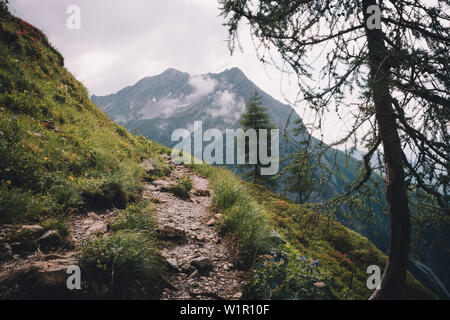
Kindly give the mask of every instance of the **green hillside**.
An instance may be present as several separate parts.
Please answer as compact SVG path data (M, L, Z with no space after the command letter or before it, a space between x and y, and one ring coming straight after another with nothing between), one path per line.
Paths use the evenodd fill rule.
M165 179L172 168L164 163L161 155L171 151L141 136L135 136L113 122L89 100L87 91L64 67L64 59L49 43L44 34L21 20L2 12L0 28L0 228L27 224L40 225L47 230L57 230L60 240L52 245L58 253L70 249L68 223L82 214L92 211L118 210L119 214L109 225L109 230L76 248L81 265L87 277L81 297L158 298L165 278L165 272L159 251L165 245L154 237L154 204L144 200L142 196L145 180ZM204 165L191 168L208 178L214 190L212 213L222 213L223 219L217 227L222 235L236 240L236 255L241 269L248 271L248 283L245 288L244 298L366 299L370 294L365 284L367 266L373 264L384 265L386 257L365 238L337 223L320 216L311 208L296 205L262 187L241 181L228 171ZM18 298L41 294L27 292L26 278L4 279L0 268L0 298ZM29 233L19 230L0 238L0 246L12 240L26 244L21 259L34 249L34 238ZM409 274L404 296L411 299L435 297ZM141 165L142 160L150 158L155 167L151 177ZM10 258L0 251L0 262ZM2 282L11 286L2 291Z
M141 190L139 183L145 172L139 165L141 159L157 152L157 145L144 138L131 135L122 127L115 124L89 100L87 90L63 67L64 63L63 57L49 44L45 36L19 19L9 17L1 20L0 73L1 92L0 97L0 146L1 150L0 167L1 194L0 207L1 212L0 221L4 223L19 222L24 219L40 220L47 214L63 214L81 206L91 205L98 206L99 201L90 201L103 196L101 205L106 208L114 206L121 208L125 207L126 203L135 199ZM19 34L25 30L34 30L24 34Z
M131 135L122 127L115 124L89 100L87 90L64 67L64 59L50 44L44 34L20 19L2 14L0 25L0 211L0 228L7 225L38 224L49 230L57 229L62 239L56 245L57 249L65 250L70 244L65 241L68 236L68 223L79 214L92 210L124 209L134 202L144 211L148 210L141 204L142 181L148 175L140 165L143 158L151 158L158 165L161 147L145 138ZM161 267L151 238L128 233L123 229L120 234L87 246L88 254L99 254L94 245L103 245L101 254L107 255L107 248L113 248L116 242L120 245L129 245L128 253L138 252L145 261L129 260L123 263L135 264L149 262L150 273L143 276L153 280L151 285L155 285L155 270ZM30 234L14 229L13 234L0 238L0 247L4 242L19 241L22 245L19 251L23 258L35 247ZM89 267L90 256L85 255L84 260ZM0 260L6 259L4 251L0 251ZM140 245L144 240L148 241L145 249ZM0 297L12 297L0 291ZM103 256L106 264L111 264L107 257ZM100 273L94 269L92 274L96 276Z
M270 192L266 187L252 184L238 179L229 171L207 165L196 165L193 169L207 176L212 183L215 194L215 209L223 213L225 217L223 223L218 227L221 231L237 238L245 261L251 261L252 269L247 287L247 293L250 298L265 299L271 298L280 299L304 298L343 299L367 299L371 293L366 286L367 275L366 270L369 265L384 266L387 259L386 255L379 250L366 238L336 222L322 216L306 205L298 205L288 199ZM403 295L404 299L432 299L437 297L424 287L408 272L406 287ZM261 259L254 254L263 248L270 253ZM318 289L315 285L322 282L326 285L326 290ZM273 231L283 239L285 243L275 240ZM267 250L267 243L271 244L271 250Z

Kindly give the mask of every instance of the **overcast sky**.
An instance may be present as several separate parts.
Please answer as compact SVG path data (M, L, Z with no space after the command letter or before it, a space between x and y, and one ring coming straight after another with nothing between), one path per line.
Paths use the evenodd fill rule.
M231 57L226 41L228 36L226 27L222 25L224 20L219 14L216 0L135 0L130 1L118 0L11 0L11 9L18 16L33 24L45 32L54 46L64 54L67 68L81 81L86 85L91 94L102 95L111 93L135 83L143 77L158 74L170 67L193 74L220 72L228 68L236 66L242 69L246 75L260 87L280 100L280 74L272 69L269 77L265 68L257 58L247 28L242 28L241 39L245 53L237 52ZM69 16L66 12L68 5L77 4L81 9L81 30L70 30L65 26Z
M232 57L227 46L228 33L219 14L217 0L42 0L10 0L10 8L13 13L39 28L46 33L50 41L65 57L65 65L88 89L90 94L103 95L114 93L127 86L134 84L143 77L156 75L171 67L194 75L212 72L216 73L232 67L238 67L254 82L262 89L286 104L285 97L294 102L298 91L294 76L292 82L285 80L281 86L282 74L274 68L263 65L257 58L248 27L243 25L240 32L240 40L244 52L237 50ZM69 5L78 5L81 10L81 30L71 30L67 28L67 21L70 15L66 12ZM335 132L343 126L336 123L334 115L330 115L325 135L335 139ZM300 105L295 109L307 122L305 109Z

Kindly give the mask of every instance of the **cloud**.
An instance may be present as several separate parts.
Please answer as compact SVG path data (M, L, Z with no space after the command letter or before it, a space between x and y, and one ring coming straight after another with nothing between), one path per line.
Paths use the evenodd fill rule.
M232 123L240 118L241 114L245 107L245 103L241 98L237 99L236 95L232 92L225 89L224 91L219 91L215 94L213 106L217 108L207 110L210 116L214 118L222 117L226 119L227 122Z
M158 99L151 99L144 108L142 108L139 112L141 119L151 119L157 117L167 118L171 116L176 112L191 105L199 102L203 98L214 91L217 85L217 81L216 80L204 75L189 76L188 84L192 87L192 91L189 95L173 96L170 92L168 96Z
M227 46L228 30L223 24L225 19L219 16L218 4L216 0L179 0L161 1L135 0L131 1L117 0L77 0L76 4L81 8L81 30L70 30L66 28L66 21L69 16L66 12L67 7L74 4L74 0L10 0L11 6L14 13L40 28L46 33L53 44L65 57L66 67L85 84L91 94L104 95L117 91L136 82L144 77L158 74L170 67L194 74L216 73L235 66L240 68L264 90L279 97L279 77L269 78L263 66L256 57L247 26L243 25L240 41L244 49L244 54L238 51L231 57ZM103 62L98 59L88 59L84 57L95 56L100 52L110 53L114 58ZM100 61L102 68L97 67Z
M204 75L195 75L197 76L192 76L190 77L188 82L190 86L194 89L194 92L186 98L187 102L187 103L191 103L197 100L198 98L203 97L214 91L215 87L217 86L217 82L216 80Z

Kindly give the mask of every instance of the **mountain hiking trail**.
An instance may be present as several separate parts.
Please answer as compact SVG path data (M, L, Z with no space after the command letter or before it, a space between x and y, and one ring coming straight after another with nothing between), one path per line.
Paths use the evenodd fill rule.
M162 292L161 299L240 299L242 295L242 288L246 274L236 269L235 256L232 249L233 245L231 239L220 236L214 227L221 218L220 214L212 215L209 209L211 205L213 193L206 178L198 176L184 166L175 165L172 173L164 180L146 182L143 197L151 200L156 208L156 216L157 220L156 233L162 244L161 254L166 260L169 272L164 279L166 288ZM107 226L122 210L112 209L104 211L90 211L74 215L69 222L70 233L64 243L57 230L48 230L40 225L14 225L8 224L0 225L0 299L9 297L15 293L15 282L39 296L44 288L53 288L57 294L54 298L74 298L66 289L67 267L80 264L77 256L85 239L113 233ZM189 198L184 199L176 196L170 192L169 187L176 184L178 178L189 176L194 187L189 193ZM141 164L149 171L153 170L153 162L149 158ZM162 155L167 164L173 164L168 155ZM17 234L24 234L26 238L15 239Z
M165 245L161 253L166 260L170 272L161 297L162 300L183 299L197 299L201 300L210 299L240 299L242 295L242 287L244 283L245 273L236 269L235 256L232 252L230 240L219 235L214 227L221 218L220 214L212 215L209 209L212 203L213 192L209 187L209 182L205 177L201 177L182 165L174 165L174 170L167 180L156 180L151 183L147 184L143 196L153 201L157 208L157 223L156 232L157 236ZM168 187L175 184L177 179L188 176L192 182L193 188L189 193L189 198L185 199L179 197L168 191ZM173 164L169 157L165 155L164 160L169 164Z

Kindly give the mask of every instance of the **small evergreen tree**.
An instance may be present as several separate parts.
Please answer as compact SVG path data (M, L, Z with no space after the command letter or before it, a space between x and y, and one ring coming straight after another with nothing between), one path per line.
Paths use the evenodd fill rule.
M290 181L285 190L297 193L300 204L307 200L313 189L314 185L314 181L310 173L311 167L310 169L309 157L307 153L300 147L295 154L292 163L285 168L290 176Z
M252 170L251 170L245 174L254 182L273 184L271 177L261 175L261 166L262 166L259 155L260 146L259 141L260 129L268 129L268 142L267 147L270 151L270 130L275 128L270 121L270 117L267 113L267 109L263 105L261 96L256 89L249 100L239 122L243 130L254 129L256 130L257 138L257 159L256 164L252 164L244 165L244 167L252 166ZM245 151L246 161L248 161L249 155L249 144L246 140Z

